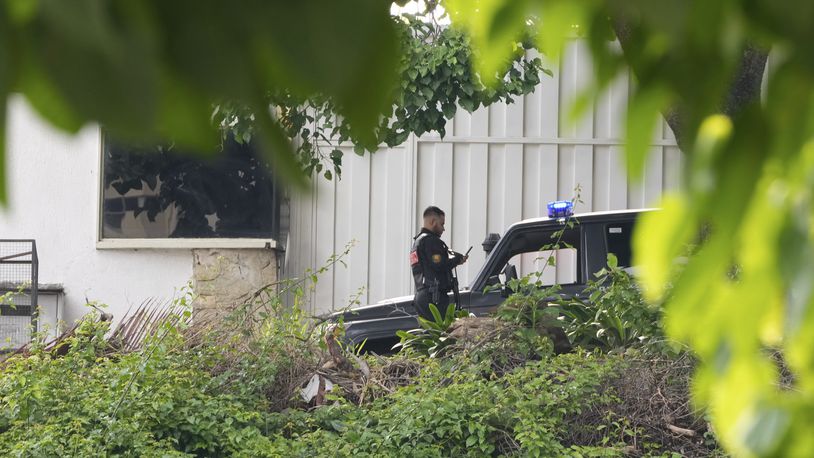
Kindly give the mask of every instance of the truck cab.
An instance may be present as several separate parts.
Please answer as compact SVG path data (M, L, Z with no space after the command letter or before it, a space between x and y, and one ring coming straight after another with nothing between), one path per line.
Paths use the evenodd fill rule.
M590 213L523 220L510 226L494 245L472 282L460 290L458 307L478 316L490 315L511 293L506 284L514 277L536 273L544 286L559 284L563 295L579 295L595 272L605 267L608 253L613 253L617 258L619 267L631 267L631 247L632 233L638 217L650 209ZM414 329L418 327L412 295L383 300L378 303L335 313L331 319L338 320L341 316L346 326L346 340L354 345L365 341L365 349L385 353L397 342L396 331ZM490 234L486 240L496 240L497 236ZM450 302L454 302L453 293L450 293ZM491 245L484 241L485 250Z

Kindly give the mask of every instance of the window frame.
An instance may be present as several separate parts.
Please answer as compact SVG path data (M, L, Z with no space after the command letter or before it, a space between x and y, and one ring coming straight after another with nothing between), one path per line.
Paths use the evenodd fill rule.
M493 275L496 269L498 275L513 256L508 256L501 263L499 258L493 255L498 250L507 249L502 246L506 241L523 233L530 232L555 232L564 228L557 222L547 220L546 224L536 225L510 227L487 258L484 264L470 285L470 289L474 291L481 291L487 286L489 277ZM575 225L571 228L565 228L576 232L579 243L573 247L577 250L575 262L577 270L576 275L576 281L563 286L583 285L587 282L585 275L587 255L585 248L585 236L586 238L585 226L578 220L574 217Z
M243 249L282 249L276 238L229 238L225 237L197 238L103 238L104 204L104 158L105 136L104 129L99 127L99 141L97 149L97 168L95 226L95 249L100 250L167 249L215 249L220 248Z
M522 256L528 254L536 254L538 259L544 260L540 265L546 265L541 269L552 269L555 279L551 284L544 281L542 276L537 277L534 281L539 281L542 287L548 287L556 285L566 286L582 284L580 274L580 260L581 251L578 245L569 247L565 246L555 249L520 252L509 258L503 266L499 270L501 276L504 270L510 263L514 259L520 255L519 263L513 264L517 270L518 276L522 278L535 272L524 272L522 265L523 261ZM569 256L572 257L573 270L569 273L573 275L573 281L565 283L561 283L556 279L559 275L557 270L560 266L559 262L561 257ZM554 257L555 264L548 264L548 257ZM544 270L536 269L537 273L542 274ZM561 252L572 252L567 255Z

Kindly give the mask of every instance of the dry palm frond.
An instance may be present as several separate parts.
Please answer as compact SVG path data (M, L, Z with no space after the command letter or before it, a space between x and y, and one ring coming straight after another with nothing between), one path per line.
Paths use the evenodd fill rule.
M130 352L140 349L147 337L156 333L161 326L166 324L176 327L189 324L192 314L184 314L189 309L178 305L173 301L159 301L152 298L143 302L136 308L135 312L124 317L113 330L108 338L111 345L116 351L125 352Z
M106 338L109 347L106 353L127 353L141 349L149 336L154 335L165 324L175 327L189 324L192 315L184 313L186 309L171 301L160 301L152 299L142 302L132 314L129 309L125 316L112 330ZM70 339L75 336L78 328L84 320L91 319L100 322L109 322L113 321L113 315L93 306L98 312L90 319L87 315L76 322L53 339L45 342L42 347L44 351L55 356L63 356L68 352ZM30 342L7 355L6 358L17 355L27 356L36 342Z

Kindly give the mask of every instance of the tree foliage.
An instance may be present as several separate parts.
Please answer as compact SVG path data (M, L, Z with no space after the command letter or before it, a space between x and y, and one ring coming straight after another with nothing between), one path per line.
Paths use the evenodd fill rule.
M308 176L321 173L327 179L340 175L344 151L341 147L352 147L356 154L375 153L382 144L391 147L401 145L412 134L419 135L433 131L444 137L446 121L452 118L459 107L469 112L500 101L512 102L514 97L530 93L539 84L542 71L541 60L526 51L533 47L529 35L522 36L505 47L512 52L507 62L496 70L497 84L486 86L473 67L473 54L468 35L461 30L440 25L429 15L418 16L405 14L392 17L401 50L398 66L398 83L391 96L392 104L382 115L371 139L354 132L353 120L341 117L335 99L321 95L304 98L296 97L288 91L272 91L267 96L267 103L277 115L287 136L294 140L295 155ZM245 107L227 103L215 108L215 119L222 130L239 141L251 141L255 127L255 114ZM363 91L358 97L367 97ZM373 76L376 70L370 69Z
M480 74L487 75L508 57L500 47L525 29L528 20L538 24L540 45L547 54L556 55L566 37L575 32L589 40L596 68L590 93L594 94L610 83L625 65L637 76L627 116L627 166L632 177L642 172L654 124L661 112L678 113L679 136L687 161L683 190L663 197L662 211L646 217L637 229L634 257L641 270L645 293L652 301L661 299L668 284L673 284L665 317L669 334L689 343L704 361L696 376L696 401L709 406L715 426L730 449L738 454L800 456L814 448L812 422L814 383L814 235L812 231L814 166L814 58L808 47L814 35L812 3L795 1L733 0L718 2L692 1L536 1L482 0L475 7L469 1L449 0L444 3L454 23L469 30L478 53ZM761 49L773 51L763 104L756 96L754 70L762 70ZM705 240L679 274L675 261L704 229ZM781 369L792 371L795 381L792 391L777 388ZM771 348L781 348L787 367L782 368L768 355ZM609 43L616 31L622 42L622 53ZM735 264L739 275L730 275Z

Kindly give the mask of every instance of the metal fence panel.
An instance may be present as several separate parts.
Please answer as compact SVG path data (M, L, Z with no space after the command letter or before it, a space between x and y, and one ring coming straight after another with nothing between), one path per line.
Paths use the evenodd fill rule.
M534 92L509 105L497 104L468 113L461 109L447 125L447 136L443 139L434 134L410 138L404 145L359 158L347 148L341 181L315 180L312 194L292 198L292 217L285 273L296 278L306 269L322 266L331 254L341 252L350 240L358 241L343 265L339 265L322 276L311 296L313 313L343 308L361 287L364 291L359 299L364 305L395 296L413 294L407 259L412 237L419 229L422 211L428 205L436 205L447 211L447 231L442 238L458 252L475 245L468 263L458 270L462 285L470 282L485 258L480 245L488 232L502 233L509 225L522 219L544 216L548 201L573 198L579 186L578 212L651 207L665 190L679 188L683 159L666 122L654 134L649 163L641 180L631 180L626 173L623 161L624 116L632 81L624 74L590 104L586 112L577 122L569 122L571 103L585 88L592 68L585 43L574 40L566 48L552 78L545 78Z

